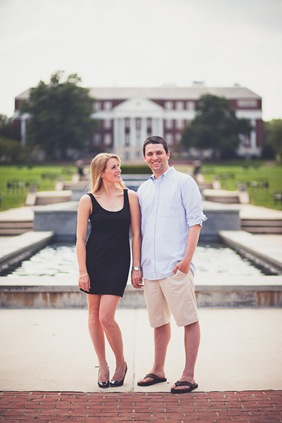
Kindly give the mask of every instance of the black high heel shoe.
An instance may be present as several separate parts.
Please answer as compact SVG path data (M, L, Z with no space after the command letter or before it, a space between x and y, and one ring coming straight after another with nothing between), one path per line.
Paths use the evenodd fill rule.
M98 379L98 385L99 387L105 389L103 388L107 388L111 385L110 384L109 380L107 381L100 382L99 379L100 370L99 368Z
M119 387L123 385L124 384L124 380L127 372L127 362L126 364L125 362L126 366L123 378L119 381L117 381L111 380L110 383L110 387Z

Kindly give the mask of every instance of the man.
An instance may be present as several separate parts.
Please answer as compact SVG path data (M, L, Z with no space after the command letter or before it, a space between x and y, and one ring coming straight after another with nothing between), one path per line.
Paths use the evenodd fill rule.
M194 371L200 340L200 330L193 281L195 268L192 260L198 241L202 224L207 219L203 213L201 197L198 187L193 178L170 167L169 162L170 154L167 143L161 136L151 136L145 140L143 147L143 153L145 161L154 174L138 188L138 195L142 217L141 224L143 240L142 245L142 268L144 280L144 291L150 323L154 330L155 354L153 367L149 373L138 382L138 386L147 386L166 381L164 367L167 349L171 334L170 323L170 312L172 313L177 325L184 327L185 364L181 378L171 388L171 393L183 393L190 392L198 387L194 377ZM141 286L135 283L136 288Z

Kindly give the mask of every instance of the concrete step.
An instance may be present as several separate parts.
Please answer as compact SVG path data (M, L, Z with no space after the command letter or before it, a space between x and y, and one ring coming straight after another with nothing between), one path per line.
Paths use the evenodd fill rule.
M204 189L202 190L203 196L205 201L209 201L217 203L226 204L248 204L249 202L249 197L247 192L243 191L230 191L218 189Z
M62 182L62 190L69 190L73 191L74 190L84 190L86 189L88 185L88 181L80 181L75 183L73 182Z
M241 229L251 233L258 234L282 234L282 219L267 219L263 218L265 219L241 219Z
M70 201L71 199L71 197L66 197L60 196L62 197L55 196L57 197L37 197L36 200L35 205L44 205L55 204Z
M31 256L38 251L43 248L51 242L54 236L53 232L49 231L44 232L40 231L36 232L31 230L18 236L12 236L11 238L7 239L0 243L0 271L10 268L8 267L15 264L17 265L23 260Z
M238 285L238 277L228 280L218 278L218 282L214 284L206 284L207 280L196 282L195 290L198 307L282 307L282 276L263 276L259 278L243 280ZM82 308L86 307L86 300L76 285L70 285L70 278L56 280L56 285L54 285L54 278L43 277L39 286L38 283L38 278L16 278L0 277L0 308ZM137 290L127 284L125 294L119 307L124 308L146 308L143 289Z
M45 205L61 203L71 201L72 195L72 191L68 190L63 190L65 191L52 191L32 192L28 193L25 204L28 206L41 205Z
M8 221L2 221L4 220L0 221L0 236L13 236L20 235L33 229L33 221L12 221L14 220Z

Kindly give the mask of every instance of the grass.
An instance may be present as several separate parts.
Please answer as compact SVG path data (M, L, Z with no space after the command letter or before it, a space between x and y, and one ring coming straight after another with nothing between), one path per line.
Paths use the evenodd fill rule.
M211 181L216 177L220 179L222 189L231 190L237 190L237 186L239 182L246 185L250 198L251 204L281 210L282 206L281 202L274 202L273 196L276 191L282 191L282 166L271 162L258 161L250 162L244 162L241 161L218 164L202 164L202 172L206 181ZM30 185L36 185L39 191L43 191L54 190L57 178L60 177L64 180L71 180L72 175L76 172L75 166L67 165L48 165L44 166L0 166L0 195L2 199L0 206L1 211L11 208L19 207L24 205L28 190ZM7 184L15 180L21 183L19 187L7 189ZM192 173L192 166L175 166L180 170ZM260 183L264 182L268 182L268 187L264 188L255 186L254 182ZM122 168L124 173L133 173L132 167L123 166ZM148 168L143 166L146 173L148 173Z
M51 166L36 166L32 167L26 166L2 166L0 168L0 196L1 200L0 207L0 211L23 206L30 186L36 186L38 191L43 191L54 190L57 179L60 177L64 180L70 180L72 176L76 171L75 166L49 165Z
M251 204L279 210L282 209L282 202L275 202L273 197L275 192L278 191L282 192L282 166L271 162L258 161L258 162L241 163L236 162L228 164L203 165L202 171L206 181L212 181L216 175L221 183L221 188L227 190L238 190L238 184L244 184L249 194Z

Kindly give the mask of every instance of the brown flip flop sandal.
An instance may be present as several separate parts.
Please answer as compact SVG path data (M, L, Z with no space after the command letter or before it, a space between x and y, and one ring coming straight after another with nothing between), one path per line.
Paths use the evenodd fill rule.
M144 379L149 378L153 379L152 380L147 382L143 382L141 381L136 384L139 386L150 386L159 383L165 382L168 380L165 378L160 377L155 374L151 373L148 373L144 378Z
M192 391L197 388L198 388L198 384L196 383L193 384L187 381L178 381L175 383L175 387L180 387L178 386L187 387L182 389L171 388L171 393L176 394L188 393Z

